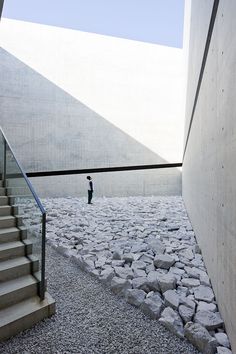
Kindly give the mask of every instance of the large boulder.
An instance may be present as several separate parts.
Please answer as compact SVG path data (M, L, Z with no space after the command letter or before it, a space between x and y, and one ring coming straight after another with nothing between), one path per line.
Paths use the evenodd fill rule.
M137 277L139 278L134 278L132 281L133 288L141 289L145 291L145 292L149 292L148 281L147 282L147 277Z
M139 289L128 289L126 293L126 298L127 302L137 307L139 307L143 302L146 296L146 294L143 290Z
M223 321L221 317L219 312L205 311L198 311L195 316L194 321L197 323L199 323L207 329L211 331L212 330L216 329L223 326Z
M219 345L229 348L230 346L229 340L227 335L224 333L218 332L220 333L216 333L215 336L216 339Z
M201 285L199 286L194 288L194 295L196 300L204 301L210 303L214 300L214 294L211 288L207 286Z
M125 294L127 290L132 288L132 285L130 280L123 279L118 277L114 277L111 281L111 289L115 294L119 294L123 295Z
M163 254L165 251L165 245L162 243L163 242L157 239L151 239L146 241L149 247L153 250L155 254Z
M172 274L168 273L169 274L159 274L158 276L158 280L161 291L163 293L168 290L175 289L176 285L176 279Z
M161 315L161 317L159 320L163 325L173 333L182 338L184 337L184 332L183 323L181 318L178 313L171 308L172 307L168 307L166 308L165 308Z
M205 327L204 327L198 323L189 322L185 325L184 329L185 337L201 352L205 354L213 354L216 352L217 342L215 338L211 337L211 336Z
M109 267L101 271L101 273L99 279L104 283L109 283L115 275L114 269L111 267Z
M233 354L231 350L227 348L223 347L217 347L217 354Z
M184 322L185 323L190 322L192 319L195 312L193 308L188 307L184 305L180 305L178 310L180 315Z
M166 307L171 307L175 310L177 310L179 306L179 296L176 292L175 290L167 290L167 291L163 293L164 299L164 303Z
M158 268L168 269L175 263L175 259L169 255L167 254L157 254L154 259L154 265Z
M159 318L164 307L163 302L161 298L158 294L155 294L145 299L141 305L141 310L147 315L153 319L157 319Z
M121 277L119 278L128 279L132 279L134 275L132 269L130 268L118 267L114 267L114 270L117 276Z
M151 291L160 291L160 287L158 279L158 273L156 271L152 271L148 274L147 279L147 284L148 286Z

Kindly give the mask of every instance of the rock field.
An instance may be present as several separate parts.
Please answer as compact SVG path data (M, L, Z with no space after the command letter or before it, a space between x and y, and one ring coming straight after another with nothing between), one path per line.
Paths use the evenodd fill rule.
M47 235L48 243L59 252L68 257L81 268L98 278L116 294L125 298L127 302L134 306L139 307L142 312L151 318L157 320L172 332L181 338L185 337L200 351L204 353L231 353L229 340L224 330L224 324L217 307L210 281L204 263L203 259L181 197L129 197L125 198L94 198L94 204L89 206L84 198L65 198L43 199L47 212Z

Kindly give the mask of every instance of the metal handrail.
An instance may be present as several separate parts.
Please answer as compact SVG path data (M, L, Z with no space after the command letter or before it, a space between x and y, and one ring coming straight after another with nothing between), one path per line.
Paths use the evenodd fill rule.
M29 179L20 164L2 128L0 126L0 131L4 140L4 144L3 171L3 178L4 186L6 186L6 147L8 146L9 149L27 185L31 193L34 198L37 205L41 212L42 216L42 241L41 262L41 275L39 293L41 300L44 300L45 294L45 256L46 234L46 212L43 206L32 185Z

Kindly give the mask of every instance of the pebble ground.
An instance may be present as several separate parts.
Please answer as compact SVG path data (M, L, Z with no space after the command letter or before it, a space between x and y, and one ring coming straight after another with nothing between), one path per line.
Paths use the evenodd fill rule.
M98 281L90 275L82 271L68 259L64 257L48 246L47 251L47 274L49 286L49 291L56 301L57 311L56 315L37 324L31 329L25 331L0 345L0 353L8 354L38 354L56 353L65 354L69 353L84 354L195 354L200 353L186 340L180 339L168 331L156 321L149 319L137 309L128 304L122 299L113 294Z

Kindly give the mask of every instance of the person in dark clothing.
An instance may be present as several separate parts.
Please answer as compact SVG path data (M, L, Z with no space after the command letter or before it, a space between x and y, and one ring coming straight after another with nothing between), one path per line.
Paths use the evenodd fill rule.
M88 204L92 204L91 201L92 201L93 193L93 185L92 178L89 176L86 177L88 181Z

